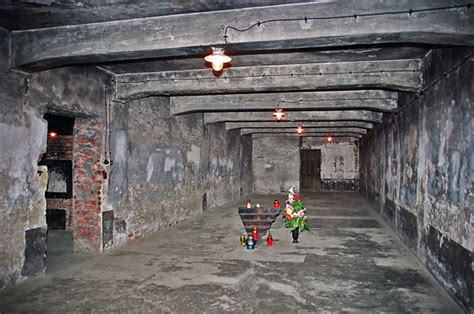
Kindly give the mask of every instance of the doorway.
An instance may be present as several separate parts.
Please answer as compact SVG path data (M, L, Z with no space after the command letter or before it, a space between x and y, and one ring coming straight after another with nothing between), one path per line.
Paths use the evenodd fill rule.
M73 253L72 220L73 208L73 131L75 119L70 117L50 114L45 114L44 118L48 123L47 146L47 150L39 164L47 166L48 170L48 183L45 195L46 199L46 219L48 231L46 263L48 271L54 270L63 260Z
M302 149L300 152L300 186L301 190L314 191L320 191L321 171L321 149Z

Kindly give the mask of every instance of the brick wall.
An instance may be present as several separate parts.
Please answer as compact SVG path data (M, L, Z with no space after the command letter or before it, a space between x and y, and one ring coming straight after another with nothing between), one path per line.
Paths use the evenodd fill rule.
M55 137L48 137L47 149L46 158L49 159L64 159L73 160L73 135L58 135Z
M101 142L101 134L103 134L103 125L100 119L89 119L77 118L74 127L74 203L73 228L74 246L75 251L102 251L101 238L101 227L102 223L101 219L102 191L104 181L107 175L100 162L101 154L100 146Z
M50 209L64 209L66 213L66 221L65 230L66 230L70 231L72 227L72 223L73 203L73 199L56 199L48 198L47 200L46 198L47 204L47 208Z
M58 135L55 137L48 137L47 146L47 151L44 159L53 160L62 159L73 160L73 135ZM73 199L47 198L47 209L64 209L66 213L66 223L65 230L71 230L72 226Z

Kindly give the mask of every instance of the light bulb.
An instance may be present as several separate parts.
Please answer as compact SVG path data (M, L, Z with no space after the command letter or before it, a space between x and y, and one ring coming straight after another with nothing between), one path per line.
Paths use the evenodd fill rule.
M214 71L218 72L222 70L224 65L223 63L216 60L212 62L212 67Z
M213 53L205 57L205 61L212 63L212 67L214 71L218 72L222 70L224 65L224 63L229 63L232 59L228 56L224 54L224 52L223 48L211 47Z
M273 111L272 116L274 116L277 122L281 122L285 116L286 114L282 111L284 110L280 108L276 108L274 112Z
M304 129L303 128L302 126L298 126L297 130L296 130L298 134L302 134Z
M328 142L331 143L333 139L331 136L328 136L327 139Z

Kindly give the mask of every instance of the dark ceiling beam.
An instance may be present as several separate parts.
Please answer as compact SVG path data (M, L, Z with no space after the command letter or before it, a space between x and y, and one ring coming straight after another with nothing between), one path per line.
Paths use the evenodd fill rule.
M363 121L375 123L381 123L383 114L378 112L362 110L343 110L341 111L316 111L294 112L287 112L285 119L288 121ZM220 112L218 113L204 113L204 123L229 122L233 121L236 122L241 122L274 121L271 112Z
M208 69L185 71L176 71L121 75L116 76L117 97L124 100L159 95L181 95L234 93L282 91L298 90L359 89L375 88L408 91L418 91L422 85L421 60L409 60L367 61L286 65L230 68L225 70L221 77L217 77Z
M296 122L286 121L278 122L273 121L269 122L225 122L225 130L230 130L248 128L295 128L302 124L301 122ZM303 125L305 127L318 128L343 128L350 127L354 128L371 129L374 127L374 124L369 122L355 121L321 121L319 122L304 122Z
M255 66L316 63L337 62L373 61L382 60L423 59L430 49L428 47L400 46L389 45L389 46L366 47L368 46L357 48L353 47L342 49L323 49L315 47L314 49L306 49L300 52L287 52L271 51L271 58L268 51L255 52L246 54L232 55L231 67ZM123 74L172 71L177 70L189 70L202 69L206 67L205 62L201 56L192 56L184 58L158 59L150 59L130 61L123 63L109 63L101 64L101 66L116 74Z
M297 132L279 133L274 133L268 132L270 133L258 133L246 134L242 134L240 135L247 136L249 135L253 137L251 138L262 137L279 137L283 136L296 137L313 137L320 138L326 141L327 137L330 136L334 138L355 138L359 139L363 137L363 135L355 133L342 133L332 134L317 132L308 132L300 134L295 133Z
M237 52L262 50L291 49L314 47L336 47L367 44L402 43L474 46L474 11L467 9L466 1L456 0L434 0L388 1L374 3L372 0L348 0L341 5L340 1L290 4L265 7L155 17L28 30L11 32L11 66L15 68L26 68L39 69L77 63L91 63L171 56L193 55L206 53L211 45L222 44L225 26L230 26L240 29L244 29L260 21L277 20L271 23L262 23L245 32L240 32L228 29L229 50ZM301 19L296 21L280 21L294 18Z
M171 114L176 115L195 112L230 111L248 111L271 110L278 106L286 110L347 109L363 109L385 111L394 111L397 107L398 93L379 90L355 90L352 91L310 92L270 93L244 94L210 95L200 96L187 96L171 97L170 108Z
M312 128L304 126L303 129L303 133L324 133L328 134L351 133L363 135L367 133L367 129L355 128ZM246 128L241 130L241 135L251 134L256 133L296 133L296 128L275 128L277 129L271 128Z

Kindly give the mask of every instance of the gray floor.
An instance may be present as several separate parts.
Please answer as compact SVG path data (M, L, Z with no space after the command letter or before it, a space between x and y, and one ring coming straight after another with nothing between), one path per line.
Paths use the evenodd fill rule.
M457 313L462 311L423 268L392 232L383 224L360 196L354 193L321 193L302 195L309 213L311 231L301 234L299 244L292 244L289 232L284 228L281 217L277 218L272 234L275 238L273 247L258 245L255 250L249 251L239 245L239 236L244 230L237 212L238 203L211 210L198 217L128 246L102 255L73 256L65 250L63 263L52 261L47 274L39 278L18 284L0 292L0 313L21 312L176 312L180 313L233 311L240 312L332 312L336 311L373 312L424 312ZM276 196L255 196L251 200L265 206L271 206ZM279 195L282 204L286 196Z
M47 263L47 267L46 274L52 274L58 272L62 270L66 270L72 266L87 260L95 256L91 254L73 254L73 240L72 231L54 230L48 230L48 242Z

